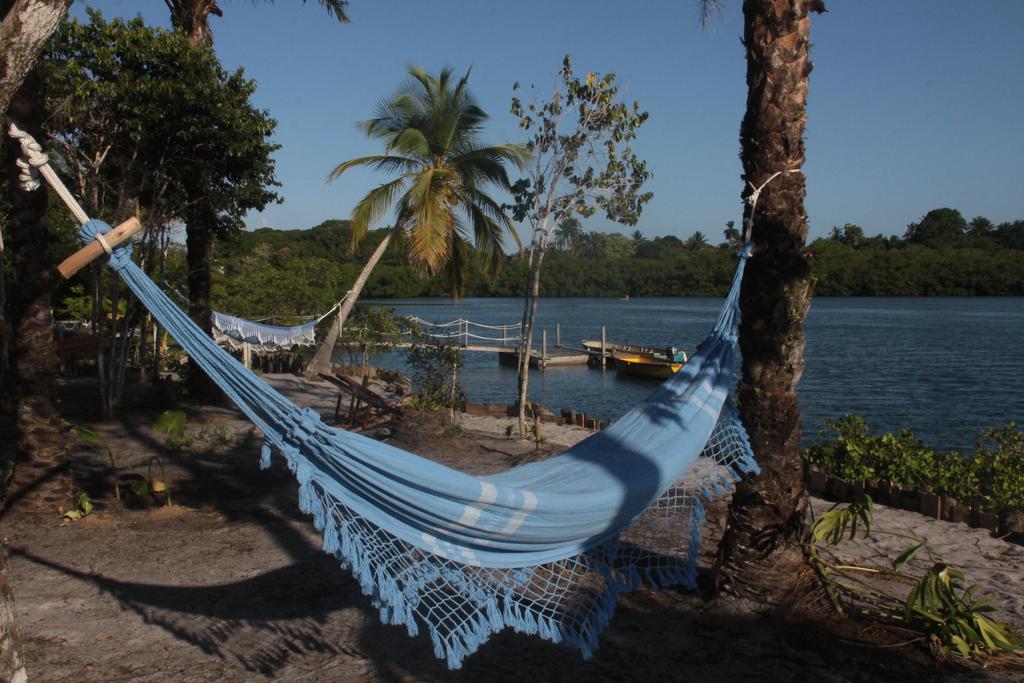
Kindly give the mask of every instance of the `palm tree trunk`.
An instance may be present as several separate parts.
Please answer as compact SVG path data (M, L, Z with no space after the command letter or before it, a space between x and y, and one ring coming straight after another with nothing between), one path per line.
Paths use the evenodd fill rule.
M0 680L13 682L18 681L23 682L27 680L22 651L22 641L21 632L15 608L13 592L10 587L6 553L0 548Z
M56 513L59 507L71 501L71 482L59 415L56 409L55 383L58 372L58 362L53 334L51 296L56 277L49 246L53 236L46 218L47 192L42 188L32 191L24 191L17 181L19 172L15 163L20 154L20 146L4 134L5 167L7 171L11 205L7 246L11 252L12 276L17 285L11 292L10 308L14 335L12 362L16 384L16 470L8 493L7 504L16 503L23 510ZM36 77L31 73L11 102L10 113L24 129L41 140Z
M801 426L796 389L803 371L803 322L810 303L810 264L803 251L808 229L804 206L805 184L802 172L782 174L763 189L752 218L755 252L746 269L741 301L743 369L738 394L741 414L762 472L759 476L742 481L735 492L719 557L720 578L736 593L751 598L772 601L792 586L796 567L804 560L796 542L802 538L807 500L800 448ZM809 46L810 23L806 0L744 0L748 98L741 130L742 159L745 180L758 186L776 172L802 168L804 158L805 109L810 71Z
M320 373L330 372L332 354L345 322L373 270L381 259L392 239L397 233L398 227L386 234L382 241L376 248L358 276L340 307L327 333L306 369L306 376L315 377Z
M185 34L192 46L197 47L213 44L213 37L209 25L209 16L212 14L219 17L222 13L214 0L175 0L169 3L171 10L171 21L174 28Z

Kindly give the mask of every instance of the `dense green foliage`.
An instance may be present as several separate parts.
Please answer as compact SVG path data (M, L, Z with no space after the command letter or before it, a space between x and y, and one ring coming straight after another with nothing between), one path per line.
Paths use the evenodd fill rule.
M857 415L846 415L837 420L826 421L826 429L821 432L822 442L805 450L804 455L810 464L849 482L885 480L902 487L951 496L961 502L997 511L1024 510L1024 433L1012 423L982 432L972 457L966 457L956 452L940 452L926 446L908 429L879 436L871 435L868 423Z
M175 219L186 219L191 203L201 196L216 219L216 227L223 232L241 229L244 213L280 199L270 188L277 186L272 155L279 147L269 140L277 123L249 102L257 85L241 71L226 72L210 49L193 48L181 34L146 26L140 18L105 20L99 12L89 9L87 22L67 21L55 35L40 65L45 82L48 133L61 156L57 163L75 181L88 213L114 221L138 212L152 231Z
M835 229L829 237L816 240L808 247L815 255L816 296L905 296L1024 295L1024 220L993 226L981 233L970 235L970 225L985 225L985 219L974 219L955 245L929 247L896 237L864 238L862 228L850 225ZM307 230L261 230L240 233L218 245L213 299L216 308L242 316L322 313L343 295L388 229L370 231L354 253L350 251L351 233L348 222L333 220ZM725 229L727 241L713 247L701 233L684 241L669 235L648 240L638 233L628 237L618 233L584 232L574 220L559 226L542 275L542 291L548 296L723 296L735 267L735 230ZM450 286L444 277L424 277L409 261L405 249L388 250L367 284L364 296L375 298L433 297L450 295ZM470 258L465 292L467 296L522 296L526 280L527 259L520 255L508 256L495 280Z

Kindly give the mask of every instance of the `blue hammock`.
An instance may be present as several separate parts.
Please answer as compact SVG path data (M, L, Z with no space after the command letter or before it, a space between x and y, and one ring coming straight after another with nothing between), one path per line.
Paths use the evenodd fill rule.
M129 245L116 248L107 261L133 292L214 381L265 434L261 464L268 468L274 447L299 481L299 506L323 533L323 548L351 570L388 624L404 624L411 636L426 628L438 655L454 669L493 634L507 627L579 648L584 657L590 657L621 593L644 586L694 585L704 500L724 493L741 473L756 471L747 436L738 420L731 392L736 380L739 287L750 246L743 248L732 286L713 330L684 367L643 402L612 425L553 458L520 466L501 474L474 477L369 438L325 425L315 411L295 406L216 345L131 261ZM81 238L88 243L110 226L95 219L82 226Z

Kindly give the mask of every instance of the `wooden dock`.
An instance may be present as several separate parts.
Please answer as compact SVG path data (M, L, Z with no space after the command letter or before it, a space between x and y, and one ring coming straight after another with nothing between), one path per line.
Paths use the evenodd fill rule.
M530 357L530 367L541 369L552 367L578 365L587 365L590 360L591 354L584 349L562 348L555 348L545 351L538 349L532 349ZM499 363L506 366L517 367L519 354L515 348L498 351Z
M446 323L439 323L413 317L413 321L423 327L427 336L459 347L469 352L496 353L501 365L517 367L521 334L521 324L489 325L474 322L460 318ZM605 326L600 327L600 342L583 342L583 348L563 346L561 342L561 325L555 323L555 345L549 346L547 329L541 330L541 341L530 351L530 367L541 369L552 367L583 365L600 368L604 368L611 357L612 349L626 346L606 341ZM400 347L408 346L411 342L403 341L396 345Z

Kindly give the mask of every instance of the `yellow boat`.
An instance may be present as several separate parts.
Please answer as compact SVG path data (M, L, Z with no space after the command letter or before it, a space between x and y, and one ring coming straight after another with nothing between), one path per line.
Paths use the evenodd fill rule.
M682 368L686 360L686 354L682 352L675 352L671 362L667 359L667 355L649 353L612 350L612 356L617 372L638 376L662 379L667 378Z

